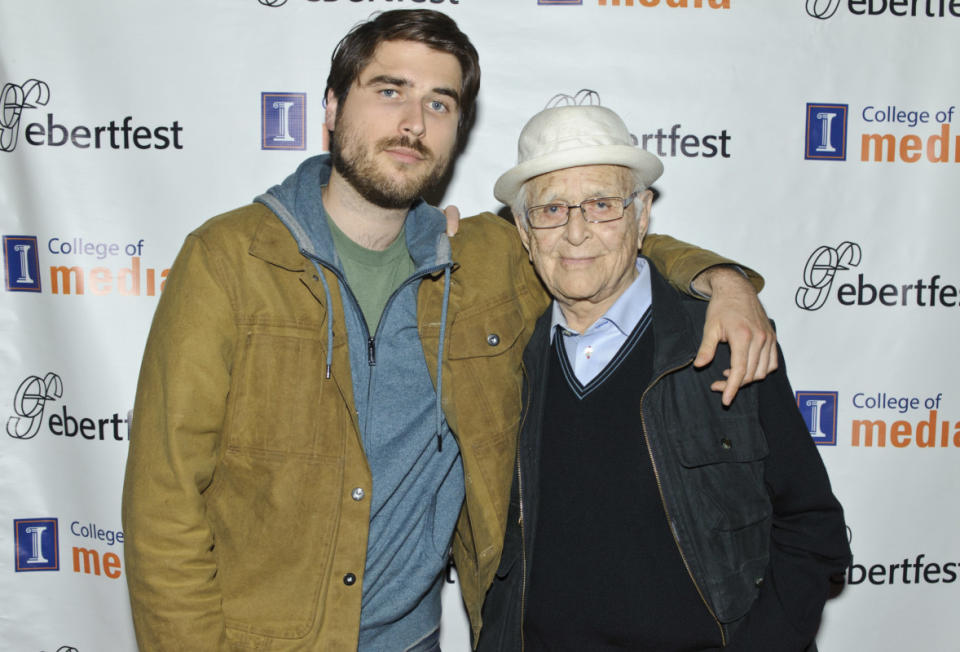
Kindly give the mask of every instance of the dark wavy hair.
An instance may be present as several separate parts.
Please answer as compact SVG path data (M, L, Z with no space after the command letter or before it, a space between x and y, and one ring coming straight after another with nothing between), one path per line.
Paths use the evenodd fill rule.
M462 142L474 119L476 98L479 90L480 80L479 58L475 48L453 19L441 12L425 9L380 11L366 21L357 25L338 43L331 57L331 65L324 97L332 90L341 108L351 86L361 72L369 63L378 45L385 41L412 41L421 43L435 50L453 55L459 62L462 74L462 86L460 90L459 107L458 141Z

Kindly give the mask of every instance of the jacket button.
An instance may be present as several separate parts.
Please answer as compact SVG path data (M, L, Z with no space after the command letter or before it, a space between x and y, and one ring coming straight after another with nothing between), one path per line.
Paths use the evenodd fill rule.
M727 438L723 438L720 443L722 448L725 450L730 450L732 447L732 442L731 440Z
M487 336L487 341L488 345L493 346L497 346L501 340L497 334L493 333Z
M355 574L351 573L347 573L343 578L343 583L347 586L353 586L356 582L356 578Z
M760 587L764 582L764 578L762 577L757 577L755 580L755 586Z
M356 487L351 491L351 496L354 501L361 501L365 496L365 490L361 487Z

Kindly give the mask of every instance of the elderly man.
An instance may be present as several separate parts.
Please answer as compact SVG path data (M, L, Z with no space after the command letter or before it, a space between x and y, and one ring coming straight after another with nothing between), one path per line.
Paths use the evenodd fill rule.
M829 576L843 570L849 555L842 512L782 370L746 388L726 408L710 394L711 372L693 368L704 307L677 294L638 251L647 229L652 198L649 187L664 169L657 157L635 146L621 118L602 106L551 107L533 117L520 135L520 163L497 180L495 196L511 205L521 241L554 300L538 322L525 351L525 409L504 546L495 581L485 600L480 650L589 650L708 651L726 649L772 652L810 649L829 590ZM720 351L714 365L726 366L728 352Z

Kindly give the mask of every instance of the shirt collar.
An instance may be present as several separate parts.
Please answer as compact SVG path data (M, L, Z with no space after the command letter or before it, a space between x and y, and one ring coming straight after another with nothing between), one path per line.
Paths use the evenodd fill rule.
M566 334L578 335L589 333L605 323L609 323L616 327L624 336L629 335L652 303L650 272L646 259L638 256L636 263L638 274L634 280L609 309L592 325L582 334L569 328L566 320L556 300L552 302L552 314L550 334L551 344L558 324Z

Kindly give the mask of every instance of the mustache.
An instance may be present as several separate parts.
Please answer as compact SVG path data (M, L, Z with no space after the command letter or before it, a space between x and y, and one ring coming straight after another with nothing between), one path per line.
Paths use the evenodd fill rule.
M381 151L397 147L403 147L414 151L428 159L433 158L433 152L419 140L410 138L406 136L398 136L384 139L379 142L379 148Z

